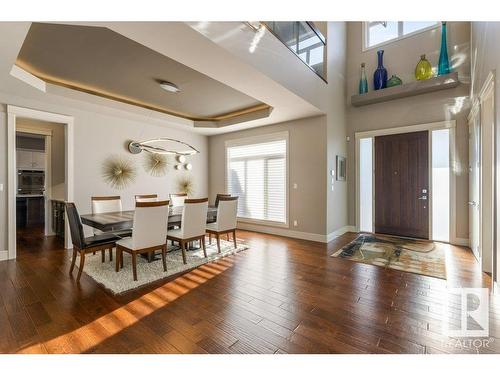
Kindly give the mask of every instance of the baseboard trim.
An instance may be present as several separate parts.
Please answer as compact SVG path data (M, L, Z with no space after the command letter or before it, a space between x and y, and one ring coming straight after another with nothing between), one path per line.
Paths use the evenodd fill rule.
M306 232L296 231L284 228L274 227L241 222L238 222L237 227L239 229L269 234L277 235L281 236L294 238L307 240L317 242L326 242L326 235Z
M450 242L454 245L464 246L469 247L469 239L467 238L456 238Z
M326 242L329 242L338 237L342 235L347 232L357 232L356 227L354 226L349 225L341 228L328 234L326 240Z
M9 259L8 254L8 250L3 250L5 251L0 251L0 261L8 260Z

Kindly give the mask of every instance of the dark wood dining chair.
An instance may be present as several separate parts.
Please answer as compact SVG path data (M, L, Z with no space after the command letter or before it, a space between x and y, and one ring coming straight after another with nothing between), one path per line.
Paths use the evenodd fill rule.
M209 235L209 240L211 244L211 235L213 234L216 236L218 253L221 253L220 242L220 235L226 233L229 235L229 233L233 233L233 239L234 247L237 248L236 236L237 216L237 208L238 198L237 196L231 197L220 197L219 205L217 215L217 221L214 223L208 223L206 226L206 230Z
M105 250L109 249L111 253L116 241L120 240L120 237L114 234L101 234L88 237L84 236L83 226L75 204L69 201L66 205L66 211L68 219L73 246L72 260L70 270L70 274L73 272L77 255L80 254L80 262L77 280L79 283L85 262L85 255L92 252L101 251L101 256L102 262L105 262Z

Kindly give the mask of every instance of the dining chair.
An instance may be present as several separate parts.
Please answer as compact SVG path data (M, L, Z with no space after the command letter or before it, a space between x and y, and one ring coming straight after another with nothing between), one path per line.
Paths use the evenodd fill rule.
M132 236L121 239L116 242L116 273L123 267L123 252L129 253L132 258L133 281L137 281L137 254L154 254L155 250L161 250L163 267L164 271L167 271L166 258L166 253L167 247L166 240L168 223L169 205L169 200L149 202L136 202L136 207L134 213Z
M199 240L205 257L207 257L205 242L205 230L207 217L208 203L208 198L203 198L199 199L185 199L184 204L181 221L181 226L179 229L175 229L168 232L167 239L178 242L182 250L182 255L184 264L187 264L186 250L188 243Z
M217 219L215 223L208 223L206 226L206 230L209 235L209 240L211 244L211 234L216 235L218 253L221 253L220 244L220 235L226 233L233 233L233 239L234 247L237 248L236 236L237 214L237 208L238 198L237 196L231 197L232 196L220 197L217 213Z
M219 202L221 197L230 197L231 195L232 194L218 193L216 194L215 203L215 207L218 207L219 206Z
M171 205L174 207L176 207L183 206L185 201L187 198L187 194L185 193L179 193L175 194L170 194Z
M218 193L216 194L215 203L215 207L218 208L220 199L222 197L230 197L231 195L232 194ZM216 222L216 216L209 221L210 222ZM227 233L227 238L228 242L230 240L229 235L229 233ZM209 234L209 240L211 244L211 234Z
M135 195L135 202L154 202L158 201L158 195L156 194L146 194L144 195Z
M72 260L70 270L70 274L73 272L78 252L80 254L80 260L79 271L77 277L77 281L79 283L85 262L85 254L92 252L101 251L101 259L103 263L105 260L105 250L109 249L111 253L116 241L120 240L120 237L111 233L107 233L86 237L84 235L83 226L75 204L68 201L65 205L73 246Z
M92 210L92 214L96 214L118 212L122 212L122 202L120 196L91 196ZM113 231L114 234L122 237L126 237L131 235L131 230L127 229L128 230L123 230ZM103 232L95 228L93 228L94 235L103 234ZM109 256L112 261L112 252L111 250Z

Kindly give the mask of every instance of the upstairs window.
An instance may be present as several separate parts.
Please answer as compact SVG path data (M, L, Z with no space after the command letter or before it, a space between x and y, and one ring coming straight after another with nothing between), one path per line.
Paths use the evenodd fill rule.
M364 23L364 49L367 49L392 42L436 27L439 25L439 21L372 21Z

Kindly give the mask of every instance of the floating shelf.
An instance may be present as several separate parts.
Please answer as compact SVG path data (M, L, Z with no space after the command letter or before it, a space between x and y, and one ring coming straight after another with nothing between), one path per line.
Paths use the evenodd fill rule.
M432 78L427 80L417 81L384 89L369 92L365 94L357 95L353 95L351 98L351 104L356 107L368 105L403 98L428 93L440 90L453 88L459 85L458 72L452 72L452 73L445 75Z

